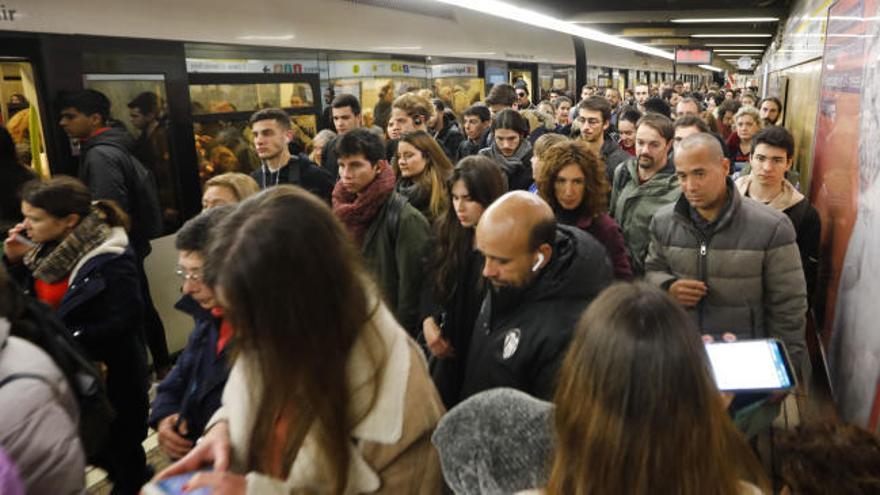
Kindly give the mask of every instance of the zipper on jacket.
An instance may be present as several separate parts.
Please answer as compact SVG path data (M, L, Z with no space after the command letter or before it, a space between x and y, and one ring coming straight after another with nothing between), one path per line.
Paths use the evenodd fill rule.
M701 233L700 237L699 260L700 264L699 268L700 280L707 284L707 262L708 246L707 248L708 241ZM708 292L698 303L699 321L700 331L703 332L703 327L705 300L708 296Z

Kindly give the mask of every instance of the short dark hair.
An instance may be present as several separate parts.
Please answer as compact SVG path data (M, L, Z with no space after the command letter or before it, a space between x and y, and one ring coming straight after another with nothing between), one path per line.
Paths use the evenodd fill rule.
M637 124L637 128L646 125L654 129L668 142L674 138L674 127L671 119L661 114L649 112L642 117Z
M527 93L525 94L530 94L529 90L528 85L525 81L521 80L518 80L515 84L514 86L515 90L523 90Z
M718 107L718 115L719 119L723 118L726 113L731 113L735 115L741 107L741 102L734 100L724 100Z
M190 251L202 254L206 252L206 248L210 240L210 234L223 218L227 216L236 209L234 205L222 205L202 211L200 214L189 220L178 230L175 241L175 248L179 251Z
M287 112L279 108L269 108L265 109L259 110L252 114L249 120L249 124L252 125L259 121L268 120L274 120L285 130L291 128L290 117Z
M558 108L561 104L565 102L569 103L569 105L573 105L573 103L572 99L564 95L560 95L557 99L554 105L554 107L558 109Z
M632 106L628 106L623 109L618 120L618 124L621 121L627 121L632 123L636 126L643 115L637 108Z
M487 105L495 105L512 106L516 101L517 97L514 89L510 84L504 83L493 85L485 101Z
M143 92L138 95L127 104L128 109L138 109L142 115L155 114L159 114L159 98L155 93L147 91L148 92Z
M789 131L783 127L773 125L762 128L753 138L752 153L759 144L765 144L772 147L785 149L787 154L788 159L793 158L795 149L793 137Z
M367 160L374 164L385 158L385 149L381 138L367 129L359 128L348 132L339 137L336 141L336 153L339 158L343 158L360 154L364 156Z
M337 109L345 108L346 107L350 107L354 115L361 115L361 106L359 101L354 95L348 94L342 94L337 96L332 100L331 107Z
M497 114L492 127L493 131L500 129L514 130L524 137L530 133L530 127L527 120L518 111L511 109L504 109Z
M432 98L431 101L434 107L436 112L440 113L445 112L446 108L446 106L443 101L439 98Z
M668 118L671 116L671 109L669 105L663 98L657 97L652 97L645 100L644 106L646 113L654 113L662 115Z
M697 127L700 132L709 133L709 129L706 123L700 118L696 116L692 115L685 115L675 120L674 125L675 129L682 127Z
M488 107L481 105L472 105L466 109L463 113L463 117L470 116L476 116L483 122L491 120L491 113Z
M548 244L553 246L555 240L557 223L555 217L550 217L541 219L533 225L531 230L529 233L528 242L529 250L532 251L536 250L543 244Z
M63 93L60 99L60 109L73 108L77 111L87 116L95 114L99 114L104 122L109 118L110 113L111 103L107 96L100 92L92 89Z
M612 108L609 101L602 96L591 96L581 101L578 105L578 112L582 109L601 113L603 121L603 123L610 121Z

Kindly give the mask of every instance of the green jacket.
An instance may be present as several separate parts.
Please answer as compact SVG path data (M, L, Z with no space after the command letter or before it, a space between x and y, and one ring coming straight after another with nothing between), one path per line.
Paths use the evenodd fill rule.
M666 167L658 172L647 182L639 184L637 158L632 158L618 165L615 170L613 179L609 213L618 223L622 229L625 245L634 275L639 277L645 274L644 264L650 239L649 226L654 215L661 207L675 202L680 197L680 189L671 158Z
M378 212L364 238L362 252L367 269L372 274L387 302L401 325L414 337L422 327L419 320L421 287L424 276L424 257L427 253L430 235L430 227L424 217L401 196L397 192L393 192L385 204ZM395 217L396 225L392 224Z

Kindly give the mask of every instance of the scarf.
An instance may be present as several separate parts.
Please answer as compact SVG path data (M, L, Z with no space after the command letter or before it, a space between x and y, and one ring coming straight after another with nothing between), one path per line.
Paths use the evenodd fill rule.
M514 176L519 172L524 169L530 164L523 163L523 159L533 150L527 139L523 139L515 152L511 156L507 157L503 155L495 143L489 148L489 156L497 162L508 177Z
M111 229L96 210L92 209L90 213L81 220L72 231L65 236L58 245L43 252L46 244L39 244L26 254L23 261L35 278L51 284L56 283L68 277L70 273L76 265L86 254L106 241L110 237Z
M782 192L772 199L767 205L768 205L779 211L783 211L795 205L804 199L804 195L798 191L788 180L783 180L782 187ZM740 193L744 196L752 197L748 193L752 182L751 174L737 179L736 186Z
M430 187L427 188L409 178L400 178L394 190L405 197L411 205L421 212L429 212L430 196Z
M340 181L336 183L332 195L333 211L346 227L358 247L362 247L365 235L376 215L389 198L395 187L395 177L390 165L384 162L379 165L379 172L371 184L358 194L349 193Z

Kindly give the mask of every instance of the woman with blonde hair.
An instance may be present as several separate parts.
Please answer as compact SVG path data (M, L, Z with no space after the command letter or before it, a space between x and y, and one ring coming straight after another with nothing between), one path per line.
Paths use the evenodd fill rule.
M727 157L730 161L732 172L740 172L744 167L748 166L752 149L752 139L757 132L762 128L762 122L758 109L752 106L741 106L733 116L734 128L727 140Z
M311 160L319 166L323 166L323 155L324 147L338 135L335 132L329 129L323 129L316 134L310 145L309 158Z
M238 203L259 192L259 186L253 178L246 174L235 172L229 172L212 177L205 183L202 201L203 210L218 206Z
M681 495L713 494L726 495L760 493L756 486L769 493L769 487L759 463L727 414L724 401L715 384L699 332L683 309L663 291L643 283L621 283L608 288L590 305L576 328L569 351L562 365L555 397L555 429L556 447L547 493L554 495L675 493Z
M446 180L452 172L453 166L438 143L427 132L417 131L402 136L399 142L396 156L393 162L393 168L398 180L395 190L405 197L431 223L446 210L449 200L446 189Z

